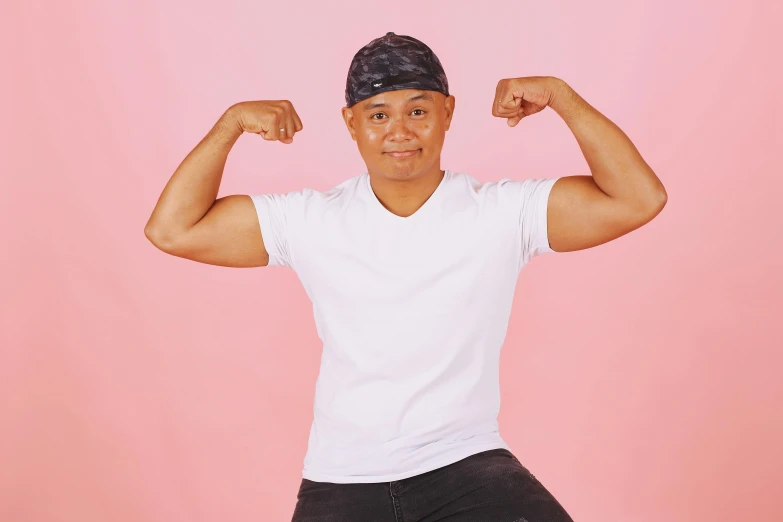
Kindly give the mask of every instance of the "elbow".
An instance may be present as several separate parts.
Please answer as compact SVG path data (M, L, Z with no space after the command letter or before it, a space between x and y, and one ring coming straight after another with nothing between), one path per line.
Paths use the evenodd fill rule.
M148 224L144 230L145 237L157 248L162 251L167 252L170 250L171 241L170 237L159 230L153 227Z
M645 198L637 200L628 206L627 214L629 223L633 223L633 228L637 228L649 222L659 214L665 206L667 201L667 195L664 189L654 191L656 192L652 195L648 194Z
M154 226L153 227L149 221L145 226L144 231L145 236L150 242L154 243L159 236L158 232Z
M666 204L668 199L666 191L661 187L661 190L656 192L654 196L649 198L641 207L641 218L643 223L647 223L657 216L662 211Z
M660 212L667 203L668 197L666 190L661 180L653 173L651 181L640 194L644 206L652 211L656 214Z
M668 200L668 196L665 188L661 185L660 191L657 194L654 200L654 207L656 215L661 212L661 211L665 206Z
M647 191L647 195L643 198L642 207L647 213L652 213L653 217L659 213L660 213L667 203L668 197L666 190L661 181L656 177L654 186L650 187Z
M654 206L658 208L658 212L663 209L666 204L668 197L666 190L661 180L656 177L657 181L657 186L654 192L654 197L652 198L654 202Z
M664 186L659 179L659 187L656 193L655 201L656 201L658 207L661 209L665 206L668 199L668 196Z

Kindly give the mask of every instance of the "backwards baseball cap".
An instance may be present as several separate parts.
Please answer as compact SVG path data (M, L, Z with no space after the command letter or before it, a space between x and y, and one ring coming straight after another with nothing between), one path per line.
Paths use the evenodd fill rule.
M434 52L424 43L412 37L389 32L384 36L373 40L356 53L349 68L345 92L346 106L350 107L359 102L382 92L405 89L415 89L436 91L448 96L448 83L443 67Z

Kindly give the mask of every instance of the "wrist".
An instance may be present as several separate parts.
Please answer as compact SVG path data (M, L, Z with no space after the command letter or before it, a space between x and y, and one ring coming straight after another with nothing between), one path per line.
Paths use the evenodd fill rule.
M243 132L238 107L237 109L238 103L226 110L215 125L213 130L223 138L232 141L237 140Z
M226 127L230 127L235 128L238 132L242 133L243 131L241 121L241 111L240 102L233 105L227 109L221 117L220 120Z
M564 81L558 78L551 77L551 85L552 94L549 106L564 119L573 115L577 106L578 96L574 90Z
M553 77L549 77L548 79L550 94L551 92L549 106L556 111L563 105L563 99L567 93L569 87L566 82L559 78Z

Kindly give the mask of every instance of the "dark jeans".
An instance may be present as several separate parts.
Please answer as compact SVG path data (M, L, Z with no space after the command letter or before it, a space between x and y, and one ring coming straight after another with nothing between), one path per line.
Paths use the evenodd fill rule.
M500 448L478 453L446 466L415 476L391 482L342 484L312 481L302 478L292 522L574 522L565 510L551 494L510 451Z

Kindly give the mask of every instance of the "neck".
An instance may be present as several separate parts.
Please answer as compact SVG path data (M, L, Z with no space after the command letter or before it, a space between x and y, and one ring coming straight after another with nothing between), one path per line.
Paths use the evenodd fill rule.
M396 179L382 175L369 173L371 187L377 198L385 208L392 213L401 217L408 217L417 211L430 197L440 184L446 172L438 168L414 178L402 179Z

